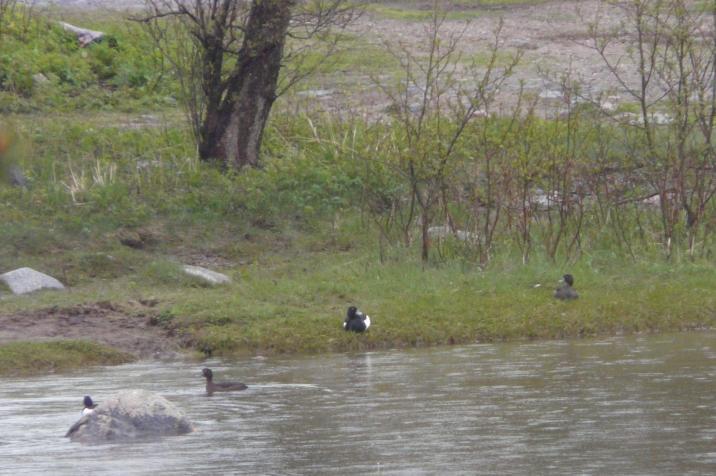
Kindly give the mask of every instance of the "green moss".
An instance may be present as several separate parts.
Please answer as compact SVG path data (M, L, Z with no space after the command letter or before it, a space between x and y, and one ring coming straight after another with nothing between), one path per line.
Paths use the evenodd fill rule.
M115 365L129 362L134 359L127 354L105 346L86 341L69 340L65 341L37 342L16 342L0 345L0 376L20 376L63 371L94 365Z

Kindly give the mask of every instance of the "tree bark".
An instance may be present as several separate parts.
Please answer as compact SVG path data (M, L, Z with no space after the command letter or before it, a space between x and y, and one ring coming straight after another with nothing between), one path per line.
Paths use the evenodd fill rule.
M272 106L276 98L276 90L287 33L291 18L291 10L298 0L253 0L236 66L226 80L225 96L216 101L208 101L205 119L201 131L199 153L202 160L222 162L226 167L239 169L247 165L258 166L262 135Z

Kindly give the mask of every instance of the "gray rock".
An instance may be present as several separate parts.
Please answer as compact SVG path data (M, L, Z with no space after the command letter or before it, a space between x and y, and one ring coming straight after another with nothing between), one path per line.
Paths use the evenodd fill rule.
M22 170L16 165L12 165L9 169L9 176L10 184L14 186L23 188L27 188L27 180Z
M544 99L562 99L564 96L563 92L559 90L552 90L546 89L548 90L542 90L539 94L539 98Z
M85 47L91 43L99 41L103 39L105 35L103 32L86 29L75 26L65 22L60 21L59 24L64 30L75 34L79 42L81 47Z
M0 275L0 280L7 285L14 294L25 294L44 289L64 289L64 286L56 279L43 273L37 271L30 268L24 267Z
M461 241L479 241L479 236L478 234L462 230L457 230L453 231L449 226L433 226L428 229L428 235L432 238L445 238L453 236Z
M50 83L50 81L48 77L41 73L37 73L32 76L33 82L34 84L39 86Z
M216 272L202 267L189 265L184 265L183 269L186 274L202 279L207 282L213 285L229 283L231 282L231 279L227 276L221 273Z
M651 115L651 119L655 124L660 125L664 125L671 124L674 119L670 114L661 112L656 112Z
M612 112L616 111L617 108L617 104L613 102L606 100L608 101L602 101L600 104L601 109L608 112Z
M312 89L298 92L297 95L302 96L316 98L330 97L335 91L328 89Z
M83 416L69 430L65 436L74 441L85 443L96 443L119 442L167 436L181 435L193 431L192 425L182 410L160 395L144 390L130 390L121 392L112 398L100 403L91 414Z
M621 121L626 122L632 125L642 126L644 124L643 115L629 112L625 112L615 117ZM674 119L671 115L661 112L649 113L649 119L652 124L661 125L667 125L672 123Z

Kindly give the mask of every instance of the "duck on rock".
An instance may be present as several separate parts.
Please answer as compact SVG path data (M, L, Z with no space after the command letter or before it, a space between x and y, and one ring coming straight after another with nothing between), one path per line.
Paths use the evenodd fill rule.
M84 407L82 411L82 416L84 416L93 413L95 408L97 407L97 404L93 402L92 398L89 396L85 396L83 400L83 403Z
M354 306L349 306L346 317L343 324L344 330L361 333L367 330L370 326L371 322L370 317L359 310Z
M563 284L555 290L554 297L561 300L570 300L579 298L578 294L573 287L574 283L574 277L570 274L564 274L562 281Z
M235 391L239 391L246 390L248 387L244 384L240 382L225 382L215 383L213 380L213 374L212 370L208 368L204 368L202 371L203 376L206 378L206 392L209 397L215 392Z

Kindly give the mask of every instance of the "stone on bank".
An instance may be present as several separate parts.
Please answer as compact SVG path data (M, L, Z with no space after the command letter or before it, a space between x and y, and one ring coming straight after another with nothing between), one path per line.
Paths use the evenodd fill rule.
M189 275L201 279L207 283L213 285L230 283L231 279L226 275L202 267L189 265L183 265L183 271Z
M45 289L64 289L64 286L56 279L50 276L30 268L24 267L0 275L0 280L11 289L13 294L19 295L33 292Z

